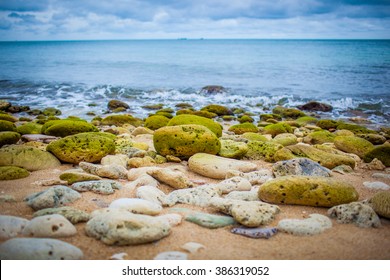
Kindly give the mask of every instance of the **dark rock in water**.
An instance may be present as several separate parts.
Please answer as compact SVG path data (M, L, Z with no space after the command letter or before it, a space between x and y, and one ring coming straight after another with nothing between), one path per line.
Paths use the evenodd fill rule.
M128 109L130 108L128 104L124 102L117 100L110 100L108 104L108 106L107 104L109 110L113 110L119 108L123 108Z
M8 109L11 105L12 104L8 102L3 100L0 100L0 110L4 111Z
M62 112L58 109L52 107L48 107L43 110L43 114L46 116L57 116L62 114Z
M16 113L29 111L31 109L27 106L18 106L14 105L16 106L11 106L7 108L7 111L11 113Z
M218 116L229 115L233 115L233 114L232 110L224 106L216 104L211 104L206 106L202 108L201 107L201 111L205 111L217 114Z
M316 111L329 112L333 110L333 108L331 105L314 101L313 101L306 103L307 104L297 106L298 109L303 110L312 111Z
M297 158L293 159L284 161L280 161L274 164L272 168L275 176L280 177L278 176L296 175L317 176L330 177L330 170L311 160L307 158Z
M221 93L225 91L225 88L223 86L215 85L209 85L207 86L206 86L201 89L201 93L212 94L217 93Z

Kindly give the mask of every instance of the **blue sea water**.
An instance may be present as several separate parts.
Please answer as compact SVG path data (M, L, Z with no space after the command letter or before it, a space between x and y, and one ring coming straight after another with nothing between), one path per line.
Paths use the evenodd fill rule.
M19 105L28 105L32 108L57 107L67 115L85 115L89 111L104 113L108 100L115 98L127 102L133 115L143 118L149 113L140 106L147 104L163 103L171 107L180 102L188 102L199 108L207 104L216 103L243 108L255 113L268 112L276 103L291 107L313 100L331 103L335 109L328 117L347 117L361 115L379 124L387 124L390 120L390 40L130 40L126 41L78 41L0 42L0 99L5 99ZM223 85L227 91L218 94L208 95L201 92L201 88L207 85ZM88 107L89 103L96 103L98 107Z

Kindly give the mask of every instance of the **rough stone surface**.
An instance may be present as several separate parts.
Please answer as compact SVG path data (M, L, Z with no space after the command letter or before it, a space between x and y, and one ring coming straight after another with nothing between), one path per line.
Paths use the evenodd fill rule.
M144 175L148 175L149 170L150 171L162 169L160 167L156 167L152 166L154 167L143 167L130 169L127 173L127 178L129 181L133 181Z
M372 161L363 165L362 166L363 169L374 170L385 170L386 168L386 167L381 161L376 158L375 157Z
M258 190L256 189L252 189L254 190L246 191L235 191L231 192L224 197L227 199L239 200L248 201L259 201L258 194Z
M82 169L74 169L70 170L67 170L60 174L59 178L62 180L66 181L68 184L72 184L78 182L88 181L92 181L101 180L102 178L96 175L84 172Z
M368 141L362 138L354 136L337 136L334 140L335 147L342 151L355 154L362 158L369 152L374 149L374 145Z
M248 146L248 150L245 156L246 159L255 160L264 160L268 162L275 162L275 160L274 156L277 151L283 148L283 146L277 143L271 142L253 141L249 141L247 145Z
M328 215L333 218L336 218L337 222L342 223L353 223L360 227L368 228L371 227L380 227L381 223L379 218L375 212L371 207L360 202L351 202L353 203L339 205L333 207L328 210Z
M123 209L135 214L156 215L160 214L162 210L162 206L153 202L142 199L136 198L120 198L111 202L110 206L109 204L109 209Z
M166 222L172 227L179 225L182 222L183 218L180 214L173 213L169 213L169 214L162 215L155 217L162 221Z
M113 194L115 190L123 188L121 184L113 180L98 180L96 181L90 181L80 182L72 184L71 188L75 190L80 192L91 191L95 193L106 195Z
M228 216L215 215L201 212L197 212L195 211L186 215L185 220L196 224L203 227L211 229L219 228L229 226L235 224L235 220L232 217Z
M311 101L307 103L302 105L297 106L298 109L303 110L312 111L316 111L329 112L333 110L333 107L330 105L325 103L321 103L316 101Z
M188 125L192 124L201 125L206 127L214 133L217 137L221 137L222 135L222 126L218 123L208 118L203 117L194 115L185 114L181 114L172 118L167 125L169 126L184 125Z
M280 231L300 236L309 235L314 235L319 234L332 227L332 223L330 219L324 215L316 214L310 214L309 218L303 219L286 219L279 221L277 228Z
M117 165L122 166L125 168L127 168L127 163L128 159L129 159L127 155L122 154L118 154L116 155L108 155L102 158L101 160L101 164L104 165Z
M386 191L382 191L377 193L371 198L368 201L370 205L374 210L377 214L388 219L390 219L390 192Z
M355 188L348 183L336 179L323 177L301 176L283 176L267 182L262 185L259 189L259 199L270 203L283 204L289 204L324 207L330 207L355 201L357 201L359 196Z
M166 168L164 169L160 169L148 171L147 173L154 178L160 182L168 185L172 187L172 188L179 189L189 188L193 186L193 184L182 172L176 171Z
M143 185L138 188L136 192L136 196L141 199L143 199L154 203L160 205L166 205L167 203L167 196L160 190L155 186L145 185Z
M20 135L19 133L11 131L0 131L0 147L2 147L4 145L8 145L15 144L19 141L21 136Z
M58 214L52 214L50 215L40 216L34 218L28 222L23 231L23 235L31 237L66 237L75 235L77 232L76 228L63 216Z
M382 162L386 167L390 167L390 144L386 144L385 142L385 144L377 146L375 146L372 150L365 154L363 158L365 162L370 162L375 158L376 158Z
M0 180L11 180L24 178L29 176L30 173L25 169L20 167L14 166L0 166Z
M179 203L188 204L203 207L209 206L210 200L215 197L219 197L221 195L221 191L218 187L211 185L207 185L203 186L197 187L196 188L176 190L167 195L166 203L170 206Z
M60 137L64 137L80 133L89 132L97 132L98 130L95 126L91 124L84 121L76 120L71 120L67 119L65 120L54 120L46 122L43 126L41 130L43 134Z
M248 147L246 143L233 141L234 140L220 140L221 144L221 148L218 154L220 156L228 158L240 159L244 157L248 150Z
M65 207L52 208L48 208L42 209L38 211L33 214L33 217L45 216L46 215L58 214L63 216L73 224L81 223L82 222L86 222L90 219L90 215L82 210L76 209L72 207L64 206Z
M156 165L156 161L152 158L150 156L146 156L142 158L138 158L134 157L135 158L130 158L127 163L129 168L136 168L143 167L152 166Z
M222 194L226 194L231 192L234 191L247 191L251 190L252 186L250 182L246 179L242 177L238 176L234 177L232 177L228 179L222 181L215 185L222 193Z
M292 175L316 176L330 177L330 170L311 160L306 158L298 158L284 161L280 161L272 165L273 172L276 177Z
M254 171L246 173L234 170L231 170L227 173L226 178L230 178L232 177L239 176L244 178L248 180L252 185L261 184L273 178L273 172L267 169L262 169L260 170Z
M203 176L216 179L225 179L227 174L231 170L235 170L243 172L247 172L256 171L257 165L253 163L232 159L230 159L203 153L198 153L191 157L188 162L189 169L194 172Z
M26 219L14 216L2 215L0 215L0 238L2 239L6 239L15 237L22 232L25 226L26 226L29 221Z
M110 164L112 165L101 165L85 162L80 162L79 165L84 171L89 173L95 175L106 178L115 179L123 179L127 178L127 169L124 167L120 165Z
M151 176L147 174L143 174L145 175L142 175L137 179L132 182L127 184L128 187L132 189L144 186L150 186L157 187L159 184L159 182Z
M293 135L295 134L287 133L283 133L275 136L272 140L272 142L285 146L294 145L298 143L297 136Z
M367 188L377 190L389 190L390 188L390 186L385 183L377 181L375 182L364 182L363 185Z

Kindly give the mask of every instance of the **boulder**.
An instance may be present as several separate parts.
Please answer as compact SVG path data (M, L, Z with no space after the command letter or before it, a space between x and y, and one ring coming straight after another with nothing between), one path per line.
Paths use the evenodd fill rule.
M12 131L16 132L16 127L14 123L6 120L0 120L0 131Z
M11 131L0 131L0 147L4 146L5 145L10 145L15 144L20 140L20 136L21 137L19 133Z
M360 227L368 228L371 227L378 227L382 225L379 218L375 212L371 207L360 202L350 202L352 203L338 205L333 207L328 210L328 215L333 218L336 218L337 222L345 224L346 223L353 223Z
M333 107L330 105L325 103L321 103L316 101L311 101L307 103L302 105L297 106L298 109L303 110L310 111L314 111L329 112L333 110Z
M0 166L0 181L3 180L11 180L24 178L29 176L30 173L26 170L26 169L15 166Z
M227 130L239 135L250 132L255 133L257 133L259 130L257 126L251 123L247 122L246 123L242 123L234 125L233 125Z
M248 147L246 143L242 142L238 142L231 140L220 140L221 146L221 148L218 154L220 156L228 158L240 159L244 157L248 150Z
M294 145L298 143L297 136L293 135L295 134L287 133L282 133L277 135L272 139L273 144L274 143L276 143L281 145L286 146Z
M0 238L3 239L7 239L15 237L20 234L21 234L24 228L27 224L29 221L26 219L14 216L4 215L0 215Z
M42 125L34 122L27 122L29 123L25 123L17 127L17 132L21 134L21 135L28 134L40 134L42 130Z
M274 156L277 151L283 148L283 146L277 143L269 142L253 141L249 141L247 144L248 150L246 154L245 153L245 158L251 160L263 160L269 162L275 162Z
M277 228L280 231L299 236L310 235L314 235L319 234L332 227L332 223L330 219L324 215L316 214L310 214L309 218L303 219L284 219L279 222Z
M306 158L297 158L293 159L284 161L280 161L272 165L273 172L276 177L292 175L316 176L330 177L331 172L330 170L311 160Z
M325 130L320 130L322 131L315 131L310 133L305 137L304 138L304 142L307 143L314 144L333 143L336 136L330 132Z
M109 125L122 126L126 124L128 124L132 125L136 127L141 126L143 123L143 121L130 115L126 114L122 115L123 114L119 115L109 115L102 119L101 124L105 125Z
M216 94L225 92L226 90L223 86L217 85L207 85L209 86L205 86L201 89L200 93L205 94Z
M370 134L357 134L356 136L364 139L370 142L375 145L380 145L385 143L387 139L386 138L385 136L377 134L372 134L372 133Z
M363 157L363 160L366 162L370 162L375 158L381 161L386 167L390 167L390 145L388 144L384 144L375 147L371 150L366 153Z
M169 123L170 119L164 116L160 115L152 115L145 120L145 127L152 130L156 130L167 125Z
M23 235L31 237L66 237L75 235L77 232L76 228L63 216L58 214L51 214L49 215L41 216L33 218L32 220L27 223L23 230Z
M54 186L46 190L36 193L30 195L25 198L25 200L29 206L33 208L34 210L38 210L46 208L59 207L65 206L81 198L81 196L78 192L71 189L65 186L57 185L59 186Z
M297 109L293 108L288 108L280 106L276 106L272 111L273 114L276 114L281 116L284 118L286 118L297 119L297 118L305 116L305 113Z
M65 137L67 136L85 132L97 132L98 130L95 126L85 121L79 120L70 120L66 119L68 120L55 120L46 122L43 126L41 130L42 133L48 135L60 137Z
M122 101L113 99L108 102L107 106L109 110L114 110L118 108L130 109L128 108L130 108L128 104Z
M362 138L354 136L338 136L334 139L334 143L337 149L348 153L352 153L357 155L361 158L363 158L366 154L372 150L373 150L374 146L372 143Z
M222 136L222 126L218 123L208 118L203 117L194 115L185 114L181 114L172 118L167 125L169 126L184 125L188 125L192 124L205 126L206 127L214 133L218 138Z
M369 204L377 214L385 218L390 219L390 192L386 191L381 191L376 193L373 197L368 200Z
M280 123L271 124L264 127L263 133L266 134L270 134L274 137L279 134L286 133L293 133L293 131L292 127L288 124L284 122L278 122Z
M218 116L229 115L233 115L233 112L228 108L224 106L216 104L211 104L206 106L202 108L201 107L201 111L205 111L217 114Z

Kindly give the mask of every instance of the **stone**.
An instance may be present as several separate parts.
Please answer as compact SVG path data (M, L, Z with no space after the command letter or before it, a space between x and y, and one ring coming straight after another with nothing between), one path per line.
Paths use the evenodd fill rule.
M161 157L164 159L161 159L163 161L160 163L171 162L179 163L183 161L179 158L171 155L168 155L164 158L165 157ZM157 157L160 155L157 155L156 158L157 160ZM164 160L165 158L165 162Z
M226 90L223 86L217 85L208 85L203 87L200 92L202 94L217 94L225 92Z
M333 207L328 210L328 215L333 218L336 218L337 222L345 224L348 223L353 223L359 227L367 228L372 227L380 227L381 223L379 218L375 212L371 207L360 202L351 202L353 203L337 205Z
M354 136L338 136L334 139L334 143L337 149L348 153L352 153L357 155L361 158L362 158L369 152L374 149L374 145L368 141L362 138Z
M246 173L240 172L235 170L231 170L227 173L226 178L230 178L233 177L238 176L242 177L246 179L253 185L260 184L260 185L269 180L274 178L273 173L273 172L267 169L262 169L260 170L254 171Z
M182 114L176 116L171 119L167 125L169 126L184 125L188 125L192 124L205 126L206 127L214 133L218 138L222 136L222 126L218 123L208 118L203 117L190 114Z
M382 135L369 133L367 134L359 134L355 135L366 140L370 142L375 145L380 145L385 143L387 139Z
M234 140L220 140L221 146L221 148L218 154L220 156L228 158L240 159L244 157L248 150L248 147L246 143L233 141Z
M229 115L233 115L233 113L230 109L225 106L220 105L216 104L211 104L206 106L202 108L201 107L201 111L205 111L217 114L218 116Z
M213 155L203 153L199 153L192 156L188 161L188 166L190 170L196 173L209 178L218 179L225 179L227 174L231 170L235 170L243 172L249 172L257 170L257 165L253 163L232 159L225 158Z
M23 135L22 136L22 140L29 142L34 142L34 141L38 142L49 143L55 140L56 140L60 139L58 137L41 134L25 134Z
M142 175L132 182L126 185L130 188L133 189L138 188L144 186L148 186L157 187L159 184L159 182L151 176L147 174L143 174L145 175Z
M99 240L108 245L134 245L148 243L159 240L169 235L171 230L169 223L156 217L146 215L134 214L122 209L110 209L110 212L100 213L98 214L88 221L85 228L87 235Z
M273 143L275 143L279 144L283 146L287 146L294 145L298 143L297 136L293 135L295 134L287 133L283 133L276 135L272 140Z
M46 179L42 180L39 180L32 183L34 186L41 187L47 186L60 185L67 184L67 182L60 179Z
M382 144L384 145L379 145L374 147L371 151L368 152L364 155L363 160L366 162L370 162L374 159L376 158L382 162L386 167L390 167L390 145L388 144Z
M250 201L232 200L221 198L213 198L210 202L210 206L215 208L219 211L232 216L237 222L247 227L256 227L267 224L274 220L275 216L280 212L280 208L277 206L262 202L258 201Z
M65 181L69 184L73 184L79 182L88 181L101 180L102 178L98 176L88 173L87 173L80 169L74 169L70 170L67 170L61 173L59 177L60 179Z
M311 160L306 158L296 158L290 160L282 161L276 162L278 163L273 164L272 168L273 172L276 177L292 175L316 176L330 177L331 172L330 170Z
M293 108L288 108L280 106L277 106L273 108L272 113L275 114L282 116L283 118L287 118L296 119L300 117L306 116L305 113L297 109Z
M140 177L144 175L148 175L148 173L147 172L155 170L158 170L162 168L158 167L152 166L154 167L143 167L130 169L127 173L127 178L129 181L133 181L138 179Z
M333 172L336 172L341 174L345 174L353 172L353 170L350 166L346 165L339 165L332 169Z
M10 195L0 195L0 204L3 203L9 203L16 202L16 200L14 196Z
M125 115L109 115L102 119L101 124L106 125L114 125L119 127L125 125L125 124L129 124L134 126L137 127L142 125L143 123L143 121L128 114L123 114Z
M268 239L277 233L277 228L250 228L242 227L232 228L231 231L232 233L237 234L251 238L257 238L255 239L262 238Z
M229 226L235 224L235 220L232 217L228 216L215 215L206 213L194 211L186 215L185 220L206 228L213 229Z
M148 185L143 185L137 189L136 194L137 198L143 199L154 203L160 205L166 205L167 203L167 196L160 190L157 187Z
M98 132L98 128L93 125L84 121L76 120L72 120L66 119L68 120L55 120L46 122L43 126L41 130L42 133L48 135L60 137L64 137L80 133L91 132Z
M122 185L119 183L113 180L98 180L94 181L89 181L79 182L72 184L71 188L79 192L84 192L89 191L100 194L107 195L112 194L117 190L121 189Z
M64 206L65 207L51 208L47 208L36 211L33 215L33 217L45 216L46 215L58 214L63 216L69 221L73 224L81 223L82 222L86 222L90 219L90 215L82 210L76 209L72 207Z
M60 186L54 186L46 190L36 193L32 194L25 198L25 201L27 201L27 204L35 210L38 210L46 208L59 207L65 206L81 198L81 195L77 192L68 187L59 185Z
M258 192L257 189L252 189L254 190L246 191L232 191L223 198L236 200L251 201L259 201L258 195L257 192Z
M127 168L127 163L129 159L127 155L122 154L118 154L116 155L108 155L102 158L100 163L103 165L113 165L111 164L117 165L124 166L122 167Z
M277 136L278 134L289 133L293 133L293 131L292 127L288 124L284 122L278 122L280 123L272 124L268 125L264 127L264 129L263 133L265 134L269 134L273 137Z
M154 133L154 131L146 127L138 127L134 129L131 134L134 136L145 134L148 134L153 135Z
M12 180L24 178L29 176L30 173L26 170L26 169L15 166L0 166L0 181L5 180Z
M45 108L42 112L45 116L57 116L62 114L62 112L60 110L53 107L49 107Z
M385 170L386 168L386 166L379 160L375 158L369 163L367 163L363 165L362 166L363 169L374 170Z
M258 133L252 132L247 132L243 134L242 133L241 137L248 140L253 141L260 141L265 142L269 140L265 135L262 135Z
M129 108L131 107L128 104L122 101L113 99L109 101L107 106L109 110L114 110L118 108L130 109Z
M367 188L377 190L389 190L390 188L390 186L385 183L377 181L378 182L363 182L363 185Z
M283 146L279 144L271 142L251 141L250 140L247 144L248 150L245 156L245 159L254 160L264 160L268 162L275 162L274 156L277 151L283 148Z
M369 204L377 214L385 218L390 219L390 192L386 191L381 191L376 193L373 197L368 200Z
M49 238L14 238L5 242L0 245L0 259L3 260L79 260L83 258L83 252L78 248L70 244L63 241Z
M17 126L17 132L22 135L29 134L40 134L42 129L42 125L34 122L27 122L29 123L25 123L19 126Z
M316 214L310 214L309 218L303 219L284 219L278 222L277 228L279 231L288 233L294 235L301 236L310 235L314 235L319 234L332 227L332 223L330 219L324 215Z
M269 181L263 184L259 189L259 198L264 201L277 204L286 204L312 206L325 207L330 207L355 201L357 201L359 196L357 192L353 186L346 182L331 178L311 176L284 176Z
M224 180L215 185L222 193L222 194L226 194L231 192L234 191L247 191L251 190L252 186L250 182L245 178L244 177L236 176L237 177L233 177Z
M23 230L29 221L26 219L14 216L2 215L0 215L0 238L3 239L7 239L15 237L20 234L21 234Z
M153 259L154 260L187 260L188 258L187 254L183 253L184 252L174 251L166 251L168 252L163 252L156 255Z
M120 165L110 164L112 165L100 165L87 162L80 162L79 165L84 171L97 176L112 179L126 179L127 177L127 169L124 167Z
M366 128L366 127L354 124L344 123L343 124L342 122L338 124L337 127L338 130L347 130L351 131L356 134L363 134L372 133L376 133L376 132Z
M205 207L209 205L211 199L215 197L220 197L221 193L222 193L217 186L213 185L206 185L188 189L182 189L173 191L166 196L166 202L167 206L171 206L177 203L188 204L203 207Z
M257 133L259 130L257 126L251 123L247 122L246 123L242 123L234 125L233 125L230 127L229 127L228 131L232 132L238 135L251 132L253 133Z
M178 189L190 188L193 187L193 183L181 172L172 170L167 168L163 168L165 169L160 169L148 171L147 173L154 178L160 182L168 185L173 188Z
M105 134L103 133L95 133L92 132L88 133L82 133L69 136L63 138L52 142L47 146L47 151L52 153L59 159L64 162L72 163L77 164L84 161L87 162L98 162L106 155L114 153L115 147L114 140Z
M297 106L298 109L303 110L310 111L314 111L329 112L333 110L333 107L330 105L325 103L321 103L316 101L311 101L307 103L302 105Z
M390 179L390 174L380 173L373 173L372 176L373 178L377 178Z
M23 230L23 235L31 237L51 237L55 238L62 237L67 237L75 235L77 232L76 228L63 216L58 214L52 214L48 215L36 217L27 223Z
M152 130L156 130L165 126L167 126L170 120L170 119L164 116L160 115L153 115L145 119L145 127Z
M1 111L3 111L4 110L0 108L0 115L0 120L4 120L15 123L15 122L19 121L17 120L19 119L9 114L3 113ZM1 108L2 101L0 101L0 106Z
M19 141L21 137L19 133L11 131L0 131L0 147L5 146L3 145L8 145L15 144Z
M181 158L188 158L197 153L217 154L219 152L221 145L219 140L215 134L206 127L199 125L179 125L177 126L169 126L161 128L155 131L153 138L154 147L159 154L164 156L171 155Z
M146 156L142 158L136 158L136 157L128 159L128 167L130 168L134 168L150 166L156 165L156 161L152 158L150 156Z
M200 249L205 248L205 246L199 243L195 242L188 242L181 246L181 248L190 253L197 253Z
M161 213L162 209L161 205L143 199L135 198L120 198L120 199L113 200L109 206L109 209L123 209L135 214L139 214L152 215L152 216L157 215Z
M312 144L318 144L329 143L333 143L336 136L332 133L326 130L323 130L319 131L315 131L310 133L306 136L305 136L303 140L305 143Z
M183 218L180 214L173 213L169 213L171 214L168 214L157 216L158 219L166 222L172 227L179 225L182 222Z
M16 132L16 127L14 123L6 120L0 120L0 131L11 131Z
M48 152L45 152L33 147L31 147L20 145L11 145L9 146L0 148L0 166L16 166L27 169L29 171L34 171L47 169L52 168L56 168L61 165L57 158Z

